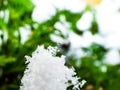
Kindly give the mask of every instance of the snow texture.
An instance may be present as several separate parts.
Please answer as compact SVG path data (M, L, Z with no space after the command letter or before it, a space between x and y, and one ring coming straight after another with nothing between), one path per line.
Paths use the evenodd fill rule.
M27 65L26 70L25 69L24 74L21 80L21 83L20 90L66 90L66 89L68 86L73 85L73 90L81 90L79 89L75 89L77 88L84 83L79 83L78 80L79 78L77 77L75 71L74 73L74 68L71 68L71 69L64 65L65 63L65 56L58 57L54 54L59 50L55 47L48 47L48 49L45 49L43 45L42 46L38 46L38 48L33 52L32 57L26 56L27 62L26 60ZM71 84L67 82L70 81L71 81Z

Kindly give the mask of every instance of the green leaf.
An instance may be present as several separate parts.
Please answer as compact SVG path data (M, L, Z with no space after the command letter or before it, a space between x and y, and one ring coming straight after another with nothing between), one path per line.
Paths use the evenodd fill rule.
M93 35L97 33L98 33L98 23L97 22L93 20L91 24L91 26L90 30Z
M5 55L1 55L0 58L0 66L4 66L9 63L15 62L17 60L13 57L6 57Z

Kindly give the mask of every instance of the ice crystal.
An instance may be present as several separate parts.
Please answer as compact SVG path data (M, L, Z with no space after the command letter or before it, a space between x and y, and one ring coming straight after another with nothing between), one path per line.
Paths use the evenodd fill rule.
M78 81L78 79L80 78L76 77L76 73L75 73L73 68L69 68L64 65L65 63L65 56L57 57L55 54L56 50L57 52L58 50L57 48L49 47L47 48L49 49L45 49L44 46L38 46L38 48L33 52L32 57L26 56L27 62L26 60L27 65L26 70L25 69L24 74L21 80L21 83L20 90L66 90L66 89L69 85L73 85L73 90L76 90L76 88L78 88L79 84ZM71 81L71 84L68 83L68 81ZM77 89L78 90L80 89Z

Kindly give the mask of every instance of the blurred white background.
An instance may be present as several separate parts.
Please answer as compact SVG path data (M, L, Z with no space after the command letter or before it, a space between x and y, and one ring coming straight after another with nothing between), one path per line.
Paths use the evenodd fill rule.
M119 48L120 50L120 39L119 41L120 35L120 0L102 0L100 4L92 6L95 8L96 12L97 21L99 26L99 33L94 35L90 34L92 33L86 30L89 29L91 22L93 17L91 12L85 12L81 19L77 22L77 27L85 31L83 35L81 36L79 36L73 33L68 33L70 34L69 39L72 45L71 45L73 49L81 47L89 47L92 42L96 42L97 43L105 46L105 47L110 49L106 56L106 63L112 64L116 64L120 63L120 56L118 50ZM33 20L39 23L40 23L51 18L51 16L55 15L56 11L55 8L57 8L61 10L65 9L69 10L74 13L75 12L81 12L85 7L87 3L85 2L91 0L33 0L34 4L36 5L32 15ZM68 31L66 29L68 28L65 28L61 25L57 23L56 27L64 30L62 31L64 32ZM68 22L64 20L67 25L68 23L68 27L69 27L69 23ZM62 41L59 37L58 40L58 41ZM98 1L100 1L100 0L95 0Z

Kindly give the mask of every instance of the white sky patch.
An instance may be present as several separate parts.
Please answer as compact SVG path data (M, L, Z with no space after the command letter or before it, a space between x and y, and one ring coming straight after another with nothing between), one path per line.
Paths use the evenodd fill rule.
M77 47L75 48L80 47L82 46L82 40L81 36L74 34L76 33L71 32L69 36L69 39L72 45L70 46L73 47Z
M71 32L69 36L69 39L72 45L70 46L72 47L76 47L77 48L82 46L82 37L72 32Z
M79 47L88 47L94 42L101 45L104 45L106 42L103 36L99 34L93 35L92 35L90 31L85 31L82 36L80 36L76 34L75 35L72 31L70 34L69 40L70 40L73 48L76 47L76 48Z
M100 33L104 36L103 39L105 42L104 41L104 46L108 48L119 49L120 47L120 39L119 41L120 35L120 12L118 12L118 10L120 7L120 1L118 0L113 0L115 1L109 0L103 0L101 4L97 7L96 8L97 13L96 14L99 27L99 29Z
M120 33L113 33L112 35L108 35L105 40L106 45L105 43L104 45L105 47L110 48L119 49L120 47Z
M83 0L48 0L50 1L46 0L33 0L33 1L37 7L38 6L44 5L44 7L51 6L55 8L57 8L61 10L65 9L69 10L73 12L78 12L82 11L85 7L86 5Z
M64 39L61 37L57 35L53 34L51 34L50 37L54 42L59 43L64 43L65 39Z
M72 12L80 12L84 10L86 6L86 4L81 0L67 0L67 3L65 3L65 9L70 10ZM66 0L64 0L64 1L65 1Z
M92 13L90 12L85 12L81 18L80 17L80 21L79 19L77 23L77 28L80 30L84 31L89 29L90 28L93 17Z
M53 16L55 14L56 11L55 8L53 8L52 6L48 5L48 6L44 4L43 4L43 6L37 6L37 7L35 7L34 11L33 11L32 17L34 21L36 21L40 23L41 22L45 21L46 20L50 19L51 16ZM46 8L45 6L47 6ZM45 5L45 6L44 5Z
M4 16L4 11L1 10L0 13L0 18L3 18Z
M70 56L72 55L76 57L75 58L79 59L80 58L86 55L86 53L80 48L81 49L75 48L70 48L70 53L69 51L67 55ZM78 60L79 65L81 63L79 61L81 60Z
M66 36L68 34L68 30L66 28L68 27L66 27L60 22L56 22L54 26L56 27L54 28L56 28L62 32L62 34Z
M120 13L117 12L118 7L115 6L115 3L111 2L113 1L107 0L103 0L102 4L98 7L96 8L97 10L97 15L96 13L98 21L100 28L100 32L104 34L110 34L108 33L118 32L119 31L120 32L118 29L120 29L120 23L119 25L120 21Z
M95 34L93 37L93 42L98 43L96 44L104 45L105 43L105 38L104 40L105 37L99 34Z
M20 30L19 28L21 35L20 33L21 37L21 43L24 43L27 39L28 41L28 38L31 33L31 29L29 25L24 26L26 27L20 27Z
M118 50L113 49L109 51L106 55L105 59L105 63L113 65L120 63L120 56Z
M32 18L34 19L32 20L39 22L39 23L44 21L47 20L56 13L56 8L60 10L67 9L65 10L70 10L72 12L79 12L84 10L85 6L86 6L84 2L80 0L48 0L50 1L46 0L33 0L33 2L34 2L36 6L33 12Z
M83 43L84 48L85 47L89 47L93 41L93 36L90 31L87 31L83 33L83 38L82 36Z
M56 29L60 30L62 34L66 37L67 37L69 32L70 32L69 27L70 29L70 25L66 20L66 19L64 15L61 15L60 17L60 21L56 22L54 26Z
M72 47L89 47L93 41L93 37L91 33L92 32L87 31L82 35L84 36L80 36L71 32L70 35L69 40L71 41L72 45Z
M3 18L4 22L7 23L8 23L9 19L9 15L10 13L8 9L4 10L0 10L0 18ZM0 22L1 24L1 20Z

